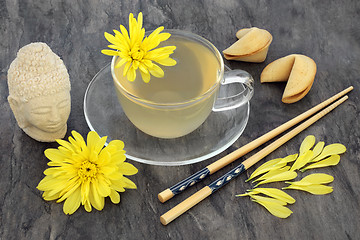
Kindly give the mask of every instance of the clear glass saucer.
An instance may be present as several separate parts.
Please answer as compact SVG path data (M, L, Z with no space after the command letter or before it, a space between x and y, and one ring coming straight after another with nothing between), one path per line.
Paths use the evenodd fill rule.
M179 138L171 139L162 139L150 136L137 129L128 119L122 109L118 101L112 79L110 64L108 64L96 74L88 86L84 99L84 112L87 124L91 130L95 131L101 136L108 136L107 142L117 139L124 141L127 158L138 162L155 165L172 166L191 164L205 160L222 152L234 143L240 136L244 130L248 120L250 108L249 103L243 105L235 109L221 112L212 112L207 119L198 129L187 135Z

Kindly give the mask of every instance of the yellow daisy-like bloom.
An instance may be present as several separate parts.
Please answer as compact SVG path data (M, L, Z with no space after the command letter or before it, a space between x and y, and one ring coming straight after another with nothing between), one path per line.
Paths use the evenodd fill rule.
M99 211L104 208L104 197L110 197L111 201L116 204L120 202L120 196L118 192L124 192L125 188L136 189L136 185L123 175L135 175L138 171L132 164L125 162L126 158L123 151L124 143L119 140L113 140L103 149L107 137L100 138L96 132L90 131L87 137L87 145L81 135L75 131L72 132L73 137L69 136L69 142L64 140L56 140L61 145L56 149L48 149L44 152L46 157L51 160L48 164L50 167L44 171L45 176L36 187L43 192L43 198L48 201L54 200L58 199L57 202L65 201L63 207L64 214L72 214L79 208L80 204L84 206L85 210L89 212L92 210L92 206Z
M160 27L153 31L149 36L145 37L145 30L142 26L143 22L143 17L140 11L136 22L136 20L131 12L129 16L129 33L123 25L120 25L120 31L114 30L115 35L112 35L106 32L104 34L106 39L112 44L107 46L116 50L105 49L101 51L104 55L117 56L122 59L115 65L115 68L119 68L125 64L123 72L123 76L126 76L129 81L134 81L136 77L136 70L139 69L144 82L149 82L151 75L160 78L164 76L164 72L156 63L166 66L172 66L176 65L176 61L169 57L177 47L173 46L167 46L159 48L156 48L161 42L166 40L172 35L169 33L161 33L165 27Z

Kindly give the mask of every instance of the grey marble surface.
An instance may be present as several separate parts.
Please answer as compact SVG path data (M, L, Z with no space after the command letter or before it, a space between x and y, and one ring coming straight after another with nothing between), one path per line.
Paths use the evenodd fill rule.
M0 239L217 239L359 239L360 233L360 131L359 127L360 51L360 4L357 0L325 1L246 1L226 0L222 1L156 0L133 1L85 0L78 1L14 0L0 0L0 143ZM153 166L132 162L140 172L131 178L138 186L138 190L129 190L121 194L121 203L115 206L108 199L102 212L94 210L88 214L82 207L71 216L64 215L61 204L44 201L36 188L48 163L42 151L50 147L58 147L53 143L40 143L28 137L17 125L8 103L7 71L19 48L31 42L42 41L47 43L63 60L69 71L72 87L72 109L68 123L69 130L74 129L84 135L89 131L83 112L83 99L86 88L92 78L111 59L99 53L107 44L102 32L109 32L121 23L127 25L128 13L144 13L144 27L149 30L161 25L166 27L191 31L209 39L221 51L235 41L235 32L240 28L254 26L266 29L272 33L273 39L266 62L258 64L235 62L226 62L230 67L243 69L252 74L255 80L255 94L252 100L249 122L243 134L228 150L209 160L191 165L175 167ZM341 156L341 161L338 166L321 170L334 176L334 192L323 197L296 191L290 193L298 201L289 208L294 212L287 220L275 218L260 206L245 198L236 198L235 194L241 193L252 186L244 181L251 170L236 179L167 226L162 226L159 220L160 215L203 186L203 182L163 205L157 199L157 193L226 154L254 139L350 85L355 87L348 101L311 127L268 156L266 160L297 152L301 139L310 134L327 143L340 142L347 146L347 152ZM287 105L280 101L285 84L260 84L259 77L263 68L274 59L293 53L300 53L310 56L316 61L318 69L313 87L307 96L295 104ZM209 183L236 165L232 165L212 176L204 182ZM278 188L282 184L273 184Z

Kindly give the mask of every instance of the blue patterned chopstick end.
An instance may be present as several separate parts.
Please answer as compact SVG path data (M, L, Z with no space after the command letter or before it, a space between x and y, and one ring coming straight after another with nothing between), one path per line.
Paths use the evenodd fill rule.
M192 175L180 182L170 188L170 189L174 195L176 195L182 192L189 187L202 180L207 177L210 173L210 172L208 168L205 168L201 170Z
M235 168L230 171L210 184L209 186L212 191L213 192L217 190L226 184L234 178L241 174L241 173L245 171L245 167L242 163Z

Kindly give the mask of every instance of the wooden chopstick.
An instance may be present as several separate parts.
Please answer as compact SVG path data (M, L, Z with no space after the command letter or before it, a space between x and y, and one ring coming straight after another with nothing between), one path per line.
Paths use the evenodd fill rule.
M346 89L333 96L312 108L267 133L242 147L229 154L209 165L192 175L158 194L159 201L163 203L170 199L174 196L182 192L189 187L202 180L208 176L216 172L220 169L231 163L242 156L258 147L271 139L304 120L336 100L343 96L354 88L351 86Z
M218 179L189 197L161 216L160 220L163 225L167 225L182 214L223 186L246 170L276 149L298 134L305 129L324 116L343 102L348 99L348 96L344 96L344 97L337 101L318 113L295 128L272 143L243 162L239 165Z

